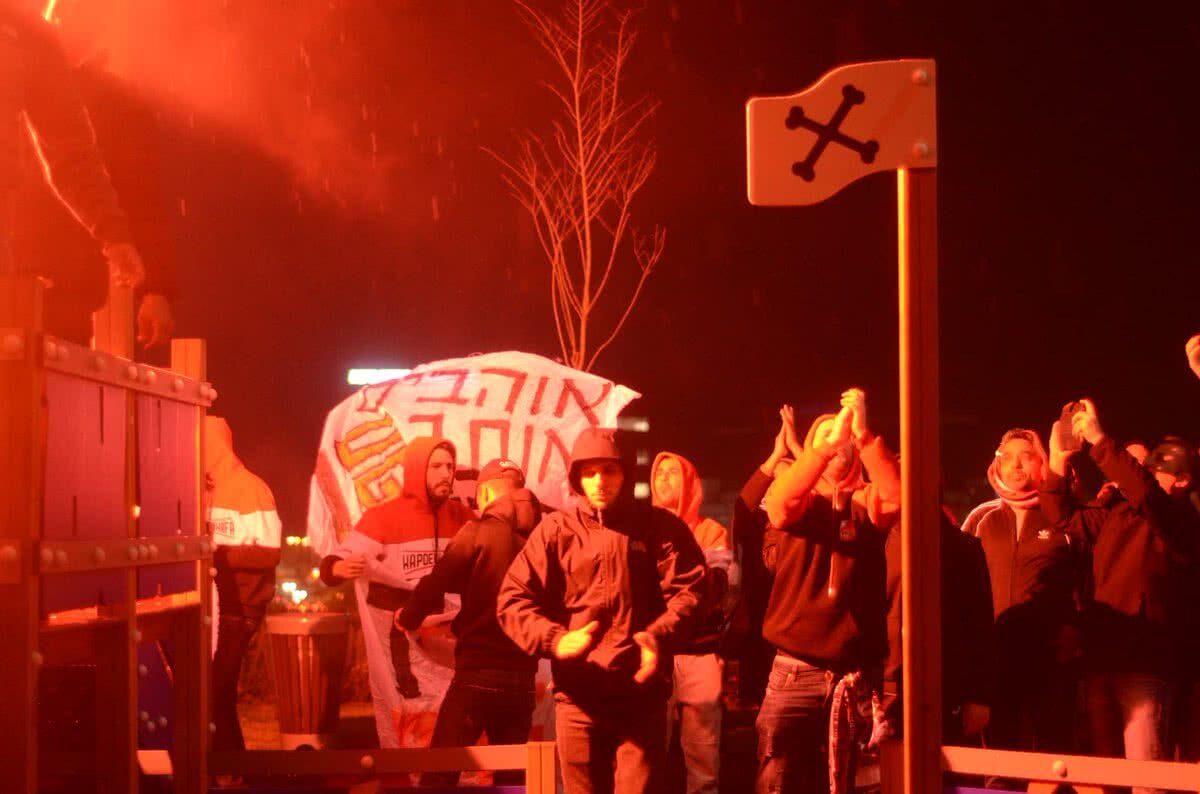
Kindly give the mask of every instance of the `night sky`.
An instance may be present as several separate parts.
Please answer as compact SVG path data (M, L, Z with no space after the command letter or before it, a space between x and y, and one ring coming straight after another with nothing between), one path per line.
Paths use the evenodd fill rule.
M1153 3L1109 9L1097 3L768 2L764 0L648 0L641 15L631 88L662 101L650 130L658 147L659 164L634 211L643 224L667 227L667 250L621 337L602 356L595 371L646 394L629 412L651 417L653 445L691 456L702 473L733 489L769 452L781 402L795 403L802 428L852 384L866 388L876 428L895 442L898 428L894 176L876 174L815 208L754 208L745 197L744 103L749 96L793 93L841 62L899 57L934 57L938 63L943 444L947 485L962 498L987 499L983 476L1001 432L1025 424L1045 432L1064 401L1090 394L1114 436L1153 438L1168 431L1200 438L1200 385L1185 366L1183 342L1200 328L1195 252L1198 213L1194 99L1200 6ZM517 130L546 128L551 106L539 82L550 68L505 0L194 0L176 5L127 0L140 25L128 39L96 33L97 47L126 47L114 62L128 100L155 111L164 164L158 175L178 260L177 335L208 338L210 377L222 394L214 410L229 419L241 457L275 489L287 532L302 534L309 476L325 411L351 391L343 379L350 366L403 366L475 352L511 349L557 355L545 265L526 220L485 149L511 155Z

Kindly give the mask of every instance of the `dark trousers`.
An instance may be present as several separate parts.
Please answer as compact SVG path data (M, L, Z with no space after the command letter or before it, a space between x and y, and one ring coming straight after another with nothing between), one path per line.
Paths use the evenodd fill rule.
M211 676L212 686L211 699L212 719L216 729L213 738L212 750L245 750L245 744L237 713L238 685L243 660L261 621L259 617L219 614L217 647L213 658Z
M431 742L431 747L462 747L476 745L485 733L490 744L525 744L528 740L535 701L534 673L503 670L457 670L451 682L438 713ZM457 783L458 775L454 773L427 773L421 776L422 785L451 786ZM495 785L521 785L524 781L524 771L508 770L495 773Z
M832 672L799 662L786 661L777 657L768 678L766 693L756 721L759 763L756 784L756 794L827 794L830 788L828 765L828 736L829 714L835 680Z
M656 698L638 699L623 696L600 702L589 701L585 709L559 693L556 705L557 747L566 794L638 794L662 791L662 770L666 741L666 702Z

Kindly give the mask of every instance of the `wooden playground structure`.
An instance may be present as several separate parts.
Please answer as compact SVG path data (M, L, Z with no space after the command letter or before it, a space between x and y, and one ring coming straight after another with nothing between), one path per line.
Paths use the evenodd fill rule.
M435 750L210 753L209 692L212 545L204 518L203 420L217 393L206 380L205 342L181 338L172 343L169 369L134 362L132 333L133 299L128 290L113 292L108 307L95 315L92 348L54 338L43 331L41 285L36 279L0 276L0 514L0 621L6 636L0 646L0 668L7 678L0 690L0 710L11 730L0 748L5 792L74 791L133 794L151 777L178 794L208 792L211 774L233 774L347 781L358 791L378 790L382 781L414 771L526 769L528 791L544 794L555 790L553 743Z

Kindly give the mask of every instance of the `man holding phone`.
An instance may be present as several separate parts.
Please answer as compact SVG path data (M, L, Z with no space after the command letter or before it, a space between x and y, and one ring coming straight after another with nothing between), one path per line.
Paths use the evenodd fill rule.
M1194 474L1191 465L1159 465L1150 459L1165 456L1160 443L1142 467L1103 430L1094 403L1086 398L1069 405L1051 430L1048 472L1040 490L1040 501L1047 518L1084 543L1091 550L1093 583L1082 614L1086 705L1093 753L1139 760L1166 760L1171 756L1168 738L1184 605L1179 601L1181 578L1194 560L1200 533L1200 519L1188 500ZM1069 488L1067 479L1073 467L1072 457L1087 455L1115 486L1094 503L1080 504ZM1149 794L1153 789L1134 788L1135 794Z

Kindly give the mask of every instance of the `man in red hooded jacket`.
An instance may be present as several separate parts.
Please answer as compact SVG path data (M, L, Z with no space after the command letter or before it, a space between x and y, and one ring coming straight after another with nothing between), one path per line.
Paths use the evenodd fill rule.
M677 711L681 745L687 769L687 794L717 791L719 773L722 702L723 662L716 652L725 617L720 605L728 591L733 555L726 528L717 521L699 515L704 493L702 483L693 463L675 452L660 452L651 467L652 503L674 513L688 525L705 556L708 573L708 593L713 609L700 625L696 637L676 654L674 662L674 690L668 713L669 722L674 725Z
M378 639L368 642L368 668L381 748L395 748L431 732L436 715L436 703L431 701L433 681L422 682L422 668L410 663L410 649L404 632L393 625L394 613L405 605L420 580L430 573L447 544L463 524L475 517L470 509L451 498L456 466L456 450L449 440L432 437L417 437L404 450L403 481L400 497L368 509L338 548L320 562L321 579L331 587L361 576L367 577L366 614L362 615L365 635ZM428 725L414 724L418 720L428 721Z

